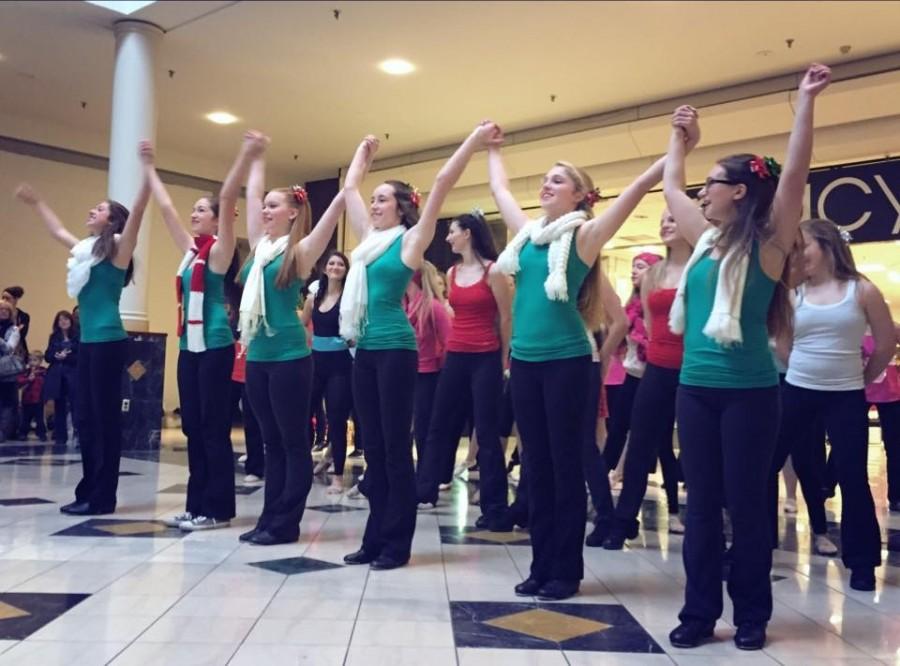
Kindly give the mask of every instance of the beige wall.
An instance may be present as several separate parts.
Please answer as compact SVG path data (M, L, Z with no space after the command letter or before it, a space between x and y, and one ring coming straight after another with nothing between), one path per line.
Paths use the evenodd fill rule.
M53 315L60 309L71 309L75 303L66 295L65 280L67 251L44 232L43 224L29 209L12 198L12 192L19 182L28 181L42 193L69 229L78 236L86 236L84 225L88 210L104 197L106 190L106 171L58 163L0 151L0 226L3 240L0 244L0 288L15 284L20 285L27 291L20 304L31 316L30 347L44 350L51 328ZM171 241L155 205L151 206L143 222L150 226L148 262L147 309L150 331L168 333L164 404L165 411L170 411L178 405L176 374L177 347L173 277L182 257ZM169 190L177 209L186 218L195 200L206 192L172 185ZM242 216L238 223L238 236L246 236L246 227Z

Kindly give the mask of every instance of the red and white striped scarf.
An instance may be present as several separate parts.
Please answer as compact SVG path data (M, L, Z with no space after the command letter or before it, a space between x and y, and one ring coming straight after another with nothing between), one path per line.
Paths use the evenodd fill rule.
M190 352L201 352L206 351L204 331L204 312L205 268L216 237L209 235L201 235L196 237L194 246L188 250L179 267L176 276L176 290L178 309L178 334L180 338L187 329L187 347ZM192 266L189 285L190 291L187 317L184 316L183 301L183 286L182 275L188 266Z

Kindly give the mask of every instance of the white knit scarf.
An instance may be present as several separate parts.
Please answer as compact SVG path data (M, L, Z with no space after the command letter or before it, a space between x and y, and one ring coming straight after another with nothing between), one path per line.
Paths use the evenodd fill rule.
M521 229L498 257L497 264L500 271L508 275L515 275L520 269L519 254L528 240L537 245L550 245L548 252L548 276L544 284L546 295L550 300L568 301L568 287L566 270L575 230L587 221L587 214L583 211L577 210L560 217L545 225L546 217L529 222Z
M351 254L351 267L346 276L340 308L340 336L348 341L357 340L364 331L367 320L368 290L366 267L380 257L407 230L401 224L388 229L370 231L364 240Z
M90 277L91 268L101 262L101 258L93 256L93 249L99 237L91 236L78 242L70 251L70 256L67 262L67 291L70 298L77 298L81 290L87 283Z
M263 272L264 268L286 251L289 236L285 235L273 241L268 236L264 236L258 243L254 252L254 259L245 284L240 305L239 330L241 334L240 341L243 346L249 346L250 342L257 334L262 325L267 335L272 335L267 322L265 303L265 284Z
M713 306L708 319L703 329L705 335L726 348L743 342L740 317L750 257L745 253L731 249L721 260L718 272ZM669 329L677 335L683 335L685 327L685 292L687 277L691 269L706 253L714 248L722 233L717 228L710 228L701 235L682 274L669 317ZM737 261L737 271L730 269Z

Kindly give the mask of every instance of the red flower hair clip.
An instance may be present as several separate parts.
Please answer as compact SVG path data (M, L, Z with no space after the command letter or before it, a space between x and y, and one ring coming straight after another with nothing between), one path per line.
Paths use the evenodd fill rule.
M585 201L587 205L592 207L600 201L601 196L599 190L596 188L588 191L585 195Z
M749 166L752 173L756 174L761 180L767 180L770 178L778 179L780 177L781 167L775 159L769 156L756 156L750 160Z
M294 198L297 203L302 204L308 202L308 196L306 190L302 186L298 185L294 185L290 188Z
M415 186L409 185L411 191L410 192L409 197L414 206L419 207L421 202L421 195L419 191Z

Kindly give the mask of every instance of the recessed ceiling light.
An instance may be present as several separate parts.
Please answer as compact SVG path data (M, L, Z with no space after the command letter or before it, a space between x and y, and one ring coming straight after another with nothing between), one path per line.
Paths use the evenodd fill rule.
M238 118L232 114L224 111L217 111L206 114L206 118L212 122L217 124L224 125L232 124L237 122Z
M393 75L403 75L411 73L415 70L415 66L411 63L403 59L397 58L392 58L383 61L377 66L386 73Z

